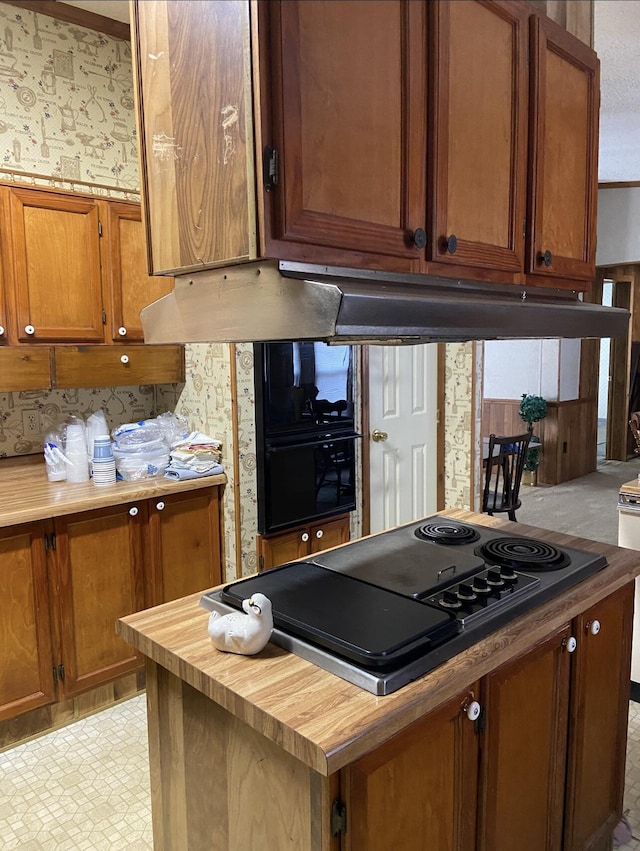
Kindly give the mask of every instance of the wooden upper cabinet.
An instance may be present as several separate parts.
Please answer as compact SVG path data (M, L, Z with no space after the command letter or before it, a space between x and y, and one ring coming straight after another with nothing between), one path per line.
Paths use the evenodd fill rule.
M599 60L592 50L549 19L536 17L532 21L531 50L532 76L530 153L531 167L528 219L531 230L528 248L528 272L545 278L574 278L593 279L595 272L598 126L599 102Z
M435 64L433 79L433 149L430 153L430 196L433 205L430 259L462 266L482 267L515 272L522 271L524 264L524 234L527 132L527 48L529 13L526 4L483 0L430 3L432 15L431 41Z
M267 256L325 262L328 256L343 266L363 265L417 272L424 241L414 242L414 231L425 228L426 39L425 4L401 0L337 3L330 0L271 3L271 116L262 115L264 168L267 172L270 147L277 151L279 180L273 191L265 193L266 216L265 235Z
M249 4L244 0L227 0L223 2L133 2L132 41L140 137L141 179L148 238L149 271L156 274L191 269L199 269L256 258L255 190L249 16Z
M172 277L148 276L144 231L139 204L113 203L106 204L107 230L108 238L102 242L102 248L109 251L108 263L104 264L109 269L111 305L109 320L110 335L112 340L122 342L145 341L140 320L140 312L142 308L171 292L174 283Z
M17 328L17 336L20 341L104 342L99 231L99 206L96 200L44 191L8 188L14 255L13 269Z

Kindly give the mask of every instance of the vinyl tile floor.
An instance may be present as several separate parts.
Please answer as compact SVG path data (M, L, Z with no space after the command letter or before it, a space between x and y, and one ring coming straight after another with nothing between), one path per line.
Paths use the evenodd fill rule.
M4 851L135 851L153 851L151 823L145 697L141 695L56 731L0 753L0 848ZM619 849L640 849L640 704L631 702L630 709L624 809L634 836Z
M115 851L149 851L153 848L151 816L145 696L140 695L62 728L0 753L0 850L7 851Z

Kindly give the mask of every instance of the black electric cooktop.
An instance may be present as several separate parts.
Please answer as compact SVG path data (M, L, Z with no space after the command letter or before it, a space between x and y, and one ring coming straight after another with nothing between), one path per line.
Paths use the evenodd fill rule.
M518 616L547 601L607 565L604 556L568 547L560 548L527 535L506 535L501 531L437 515L318 554L309 561L286 564L203 596L201 603L205 608L229 611L240 607L242 600L259 591L271 599L275 626L272 640L376 694L387 694L430 670Z

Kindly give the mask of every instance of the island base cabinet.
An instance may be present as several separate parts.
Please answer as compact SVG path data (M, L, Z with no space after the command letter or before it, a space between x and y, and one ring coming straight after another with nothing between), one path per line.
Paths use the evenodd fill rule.
M567 788L567 802L564 851L609 851L612 833L622 814L624 786L630 680L631 637L635 583L631 582L578 617L574 625L578 646L572 668Z
M198 691L151 660L147 660L147 701L154 847L155 851L340 851L339 840L331 837L330 815L334 779L320 775Z
M562 847L563 799L565 775L569 684L571 654L565 648L571 631L568 626L554 634L528 653L484 678L481 702L486 719L481 744L482 752L478 817L478 850L483 851L557 851Z
M417 851L430 849L468 851L475 849L475 816L478 757L478 749L474 724L467 716L465 709L473 700L477 687L420 721L344 770L341 779L342 792L347 805L347 827L341 848L345 851Z

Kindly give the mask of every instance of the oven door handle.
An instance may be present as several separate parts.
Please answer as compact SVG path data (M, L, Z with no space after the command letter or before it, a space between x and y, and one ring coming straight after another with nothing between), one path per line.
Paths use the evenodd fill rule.
M271 446L267 445L266 450L267 454L273 454L290 451L295 449L312 448L321 446L334 445L344 442L362 438L362 435L357 433L344 436L330 436L314 441L293 443L282 446Z

